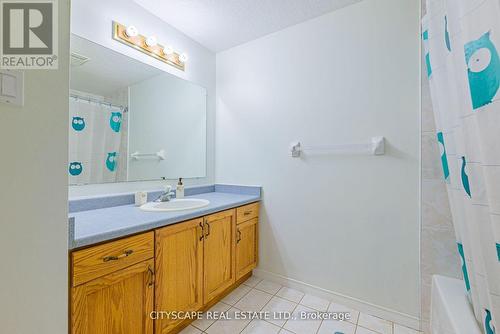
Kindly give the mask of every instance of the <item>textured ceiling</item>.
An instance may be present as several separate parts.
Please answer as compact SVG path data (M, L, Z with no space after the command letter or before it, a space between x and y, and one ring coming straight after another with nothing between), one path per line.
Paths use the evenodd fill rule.
M196 41L213 51L218 52L252 40L326 13L360 1L362 0L134 0L138 4Z

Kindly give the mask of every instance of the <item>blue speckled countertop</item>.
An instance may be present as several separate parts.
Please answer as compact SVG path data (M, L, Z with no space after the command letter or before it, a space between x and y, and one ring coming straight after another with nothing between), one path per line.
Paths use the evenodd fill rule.
M69 250L141 232L203 216L220 211L259 201L261 197L261 188L223 185L215 185L201 188L192 188L191 191L186 191L186 195L195 194L185 198L197 198L209 200L210 204L202 208L192 210L164 212L146 212L141 210L133 204L95 208L69 213ZM106 198L102 197L99 202L106 202ZM84 201L96 201L95 197ZM83 200L78 200L80 207ZM201 189L210 192L200 192ZM130 199L130 194L125 195ZM111 197L116 199L116 195Z

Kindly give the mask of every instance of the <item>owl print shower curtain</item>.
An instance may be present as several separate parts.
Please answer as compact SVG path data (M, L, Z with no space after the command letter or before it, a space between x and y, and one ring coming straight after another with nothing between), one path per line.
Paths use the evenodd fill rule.
M430 85L442 163L457 241L457 254L461 257L464 285L478 321L486 334L500 333L500 50L500 0L427 0L427 12L422 22L422 34L426 67Z
M69 161L68 172L70 184L82 184L112 182L117 181L119 153L122 136L122 126L123 114L122 110L101 104L89 103L88 101L76 99L70 99L69 154Z

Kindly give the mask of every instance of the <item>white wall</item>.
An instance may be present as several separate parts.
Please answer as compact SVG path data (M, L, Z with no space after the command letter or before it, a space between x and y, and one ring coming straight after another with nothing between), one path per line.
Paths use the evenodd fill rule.
M0 104L0 150L2 154L0 172L0 252L1 256L0 279L0 333L23 334L31 333L44 334L67 333L68 252L67 209L68 100L69 86L68 54L69 44L69 0L59 0L58 4L59 70L25 70L25 107L16 107Z
M360 3L306 22L217 54L216 182L225 183L261 184L264 190L263 213L260 228L260 269L371 303L416 318L419 314L419 52L419 2L412 0L365 0ZM308 156L300 160L289 157L289 144L296 139L307 145L367 141L373 134L387 137L388 147L386 156Z
M134 58L207 88L207 177L195 179L186 180L185 185L214 183L215 99L215 54L130 0L72 0L71 32L116 51ZM126 25L134 25L138 28L140 33L146 35L155 34L160 42L172 44L176 49L187 53L189 57L185 72L176 69L151 57L112 39L112 20L114 20ZM156 181L150 182L138 182L94 185L70 187L70 197L139 190L157 189L163 183Z

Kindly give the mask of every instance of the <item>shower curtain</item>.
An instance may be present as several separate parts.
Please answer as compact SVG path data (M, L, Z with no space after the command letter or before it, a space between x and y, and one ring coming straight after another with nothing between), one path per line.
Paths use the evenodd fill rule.
M464 284L477 319L486 334L500 333L500 90L500 0L427 0L427 12L422 21L422 34L427 75L429 79L444 177L447 183L448 194L457 241L457 254L461 257Z
M83 100L70 98L70 102L69 149L70 147L68 172L70 184L82 184L112 182L117 182L119 165L118 160L120 156L120 149L122 138L122 129L123 111L115 107L91 102Z

